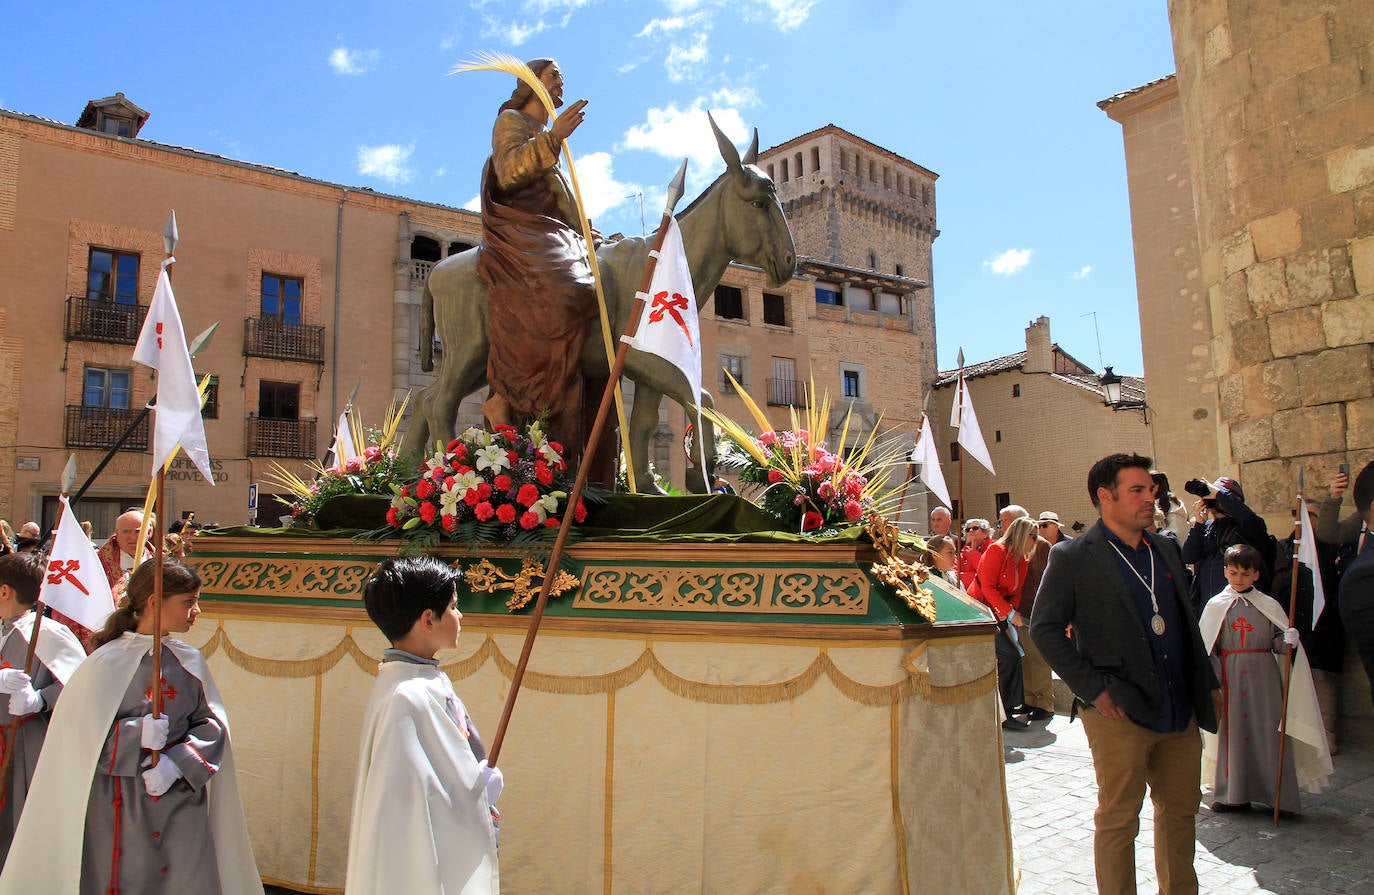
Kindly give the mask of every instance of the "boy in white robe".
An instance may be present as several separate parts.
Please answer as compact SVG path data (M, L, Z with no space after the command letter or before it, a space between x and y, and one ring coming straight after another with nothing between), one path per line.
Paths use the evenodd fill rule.
M468 714L434 656L440 650L455 647L460 628L456 583L462 574L434 557L410 556L385 559L364 587L363 601L368 615L393 645L385 651L364 717L351 824L346 884L348 895L392 895L399 892L440 892L450 895L493 895L499 891L495 802L504 784L499 770L486 766L485 750Z
M1261 559L1257 549L1239 543L1226 550L1223 567L1229 585L1206 603L1199 625L1222 685L1225 709L1217 735L1204 734L1203 782L1213 779L1213 812L1244 810L1256 803L1272 811L1278 774L1278 734L1283 703L1283 668L1288 646L1295 650L1289 692L1280 812L1295 814L1300 810L1299 791L1320 792L1333 769L1308 663L1295 628L1289 627L1286 612L1277 601L1253 587L1260 575Z
M0 793L0 868L4 865L48 729L49 719L65 684L86 655L77 637L59 622L45 618L41 624L33 664L27 674L24 668L35 620L33 609L41 588L45 565L40 554L25 553L0 556L0 754L10 761Z

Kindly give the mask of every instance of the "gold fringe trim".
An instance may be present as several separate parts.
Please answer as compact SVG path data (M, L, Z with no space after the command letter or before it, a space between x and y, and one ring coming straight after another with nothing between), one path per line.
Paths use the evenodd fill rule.
M600 695L624 689L649 673L670 693L691 701L722 705L762 705L793 701L825 678L848 700L870 707L892 706L914 695L936 705L956 705L988 694L996 684L996 668L970 681L953 685L932 684L929 674L914 667L913 657L925 649L921 646L902 662L911 675L890 685L871 685L850 678L835 663L826 648L820 648L817 656L807 668L788 680L765 684L714 684L691 680L674 673L659 660L650 641L636 660L615 671L591 675L559 675L527 670L522 685L536 691L559 695ZM323 676L347 656L363 671L374 677L381 658L368 655L347 632L336 646L318 657L298 660L274 659L250 655L233 643L222 623L200 651L208 659L221 650L229 662L255 676L296 679ZM466 658L439 666L454 681L471 677L490 661L507 680L513 678L517 664L503 654L490 634L478 649Z

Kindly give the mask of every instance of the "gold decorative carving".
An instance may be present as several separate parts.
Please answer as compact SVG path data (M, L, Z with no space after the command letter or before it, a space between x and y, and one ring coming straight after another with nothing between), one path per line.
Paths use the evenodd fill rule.
M937 620L937 609L932 591L919 586L930 577L930 569L921 563L909 563L896 556L899 549L898 531L888 520L878 514L872 514L865 530L883 561L872 565L872 574L882 582L894 588L911 609L915 611L928 621L933 622Z
M334 562L306 559L214 558L193 558L193 563L203 578L205 591L231 596L260 596L301 598L360 599L362 584L376 568L376 562Z
M484 559L468 567L465 573L465 582L475 592L490 593L510 589L512 593L506 604L508 610L514 612L525 607L537 596L542 587L545 574L544 568L532 558L525 557L520 572L513 575L504 572L488 560ZM579 583L577 577L561 569L556 573L550 593L551 597L559 596L576 587Z
M573 601L574 608L629 610L789 614L867 615L870 581L859 569L840 569L813 570L691 566L644 569L588 565L583 573L582 588Z

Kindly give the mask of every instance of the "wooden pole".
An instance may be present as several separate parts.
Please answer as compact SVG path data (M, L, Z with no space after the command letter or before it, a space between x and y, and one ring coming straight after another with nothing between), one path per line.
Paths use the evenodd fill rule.
M1286 724L1290 693L1294 647L1290 644L1285 647L1284 674L1284 685L1279 732L1279 743L1274 802L1273 824L1277 826L1279 821L1286 742ZM1292 556L1290 568L1290 596L1288 618L1288 627L1293 628L1297 605L1298 583L1301 566L1299 558L1302 529L1302 514L1306 512L1306 506L1302 496L1301 475L1297 497L1299 514L1294 523ZM1320 572L1316 569L1312 569L1314 577Z
M496 766L532 650L564 551L577 505L585 489L592 464L587 460L593 455L604 429L629 349L629 344L622 339L619 344L587 443L547 566L519 659L487 759L489 766ZM625 337L633 337L636 333L645 302L644 297L651 285L654 272L673 209L682 192L685 180L686 163L685 159L669 189L664 212L628 322Z

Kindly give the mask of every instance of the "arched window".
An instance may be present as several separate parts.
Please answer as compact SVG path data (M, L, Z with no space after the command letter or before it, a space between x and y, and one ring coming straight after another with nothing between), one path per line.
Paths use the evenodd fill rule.
M411 259L432 262L436 262L442 259L440 243L428 236L418 235L412 238L410 255Z

